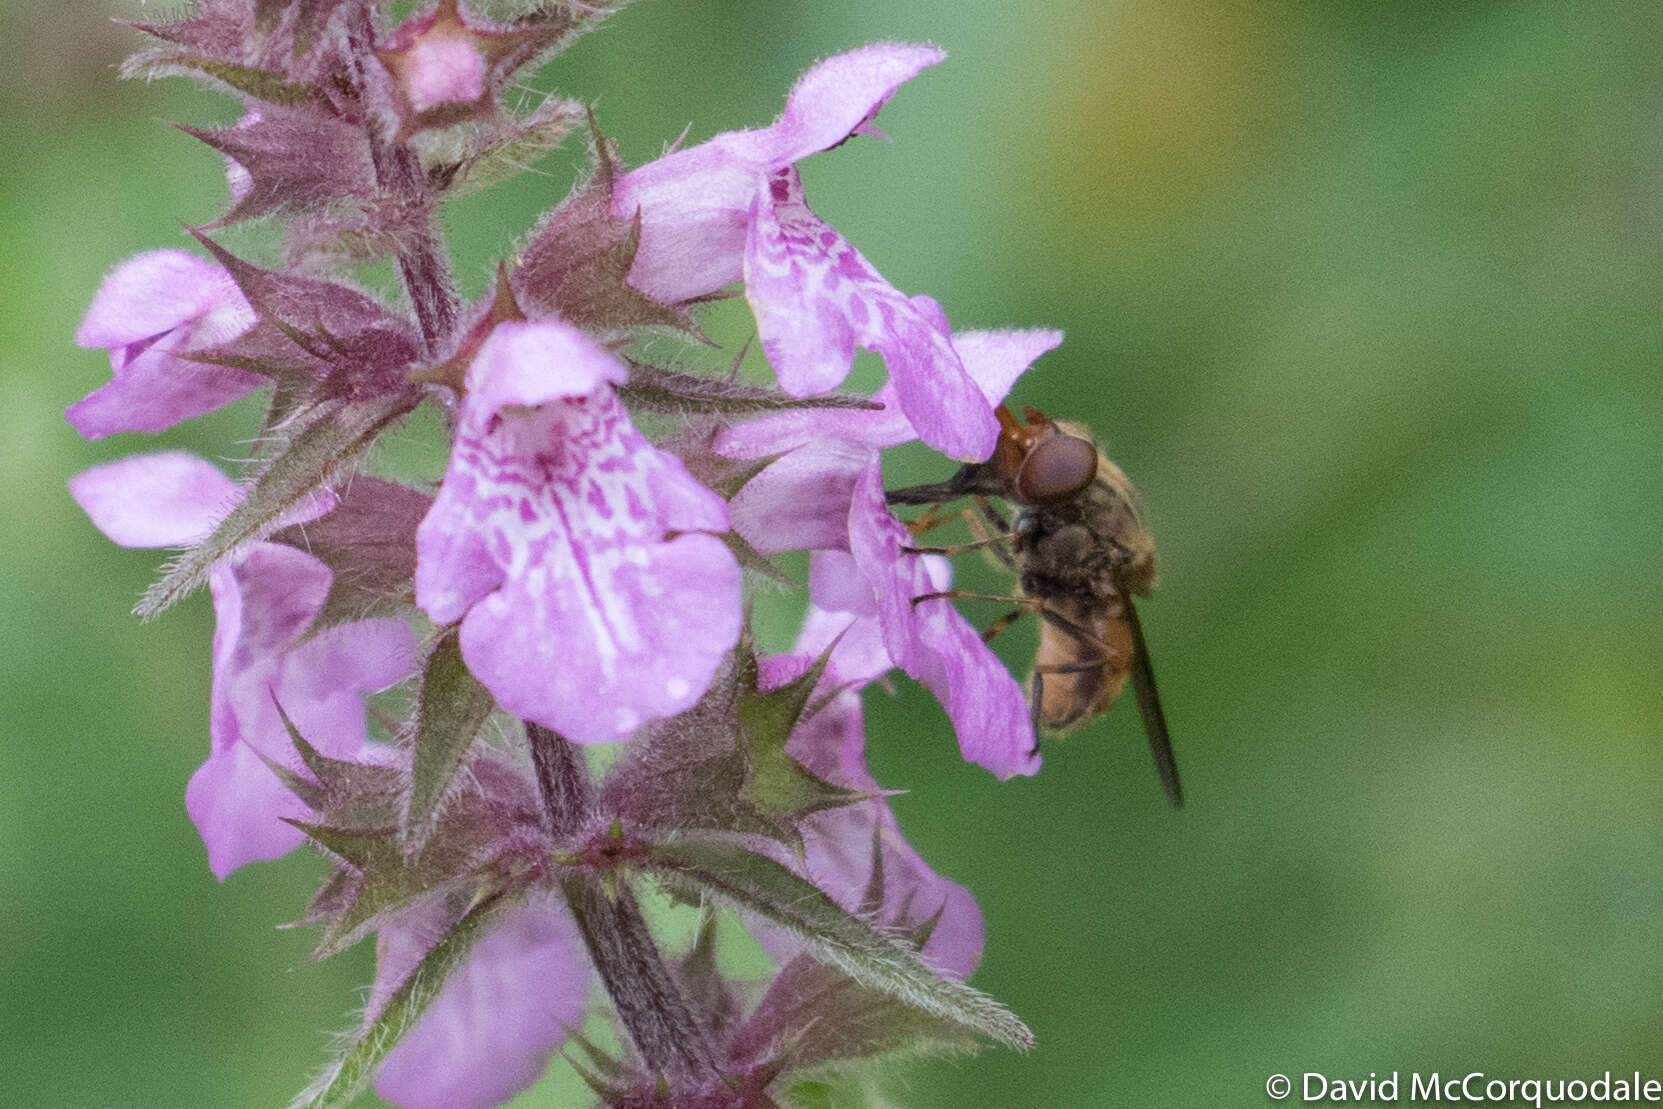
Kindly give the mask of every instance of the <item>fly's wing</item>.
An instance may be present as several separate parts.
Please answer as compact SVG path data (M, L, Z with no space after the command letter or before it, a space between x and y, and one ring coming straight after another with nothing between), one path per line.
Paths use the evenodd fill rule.
M1158 771L1169 800L1175 808L1183 805L1182 791L1171 741L1155 681L1148 649L1134 605L1129 595L1123 595L1124 618L1132 637L1131 677L1135 696Z

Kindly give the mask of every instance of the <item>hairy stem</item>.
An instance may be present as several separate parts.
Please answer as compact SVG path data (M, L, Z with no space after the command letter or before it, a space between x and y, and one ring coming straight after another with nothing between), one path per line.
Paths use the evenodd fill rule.
M577 926L617 1013L646 1064L664 1075L678 1075L708 1071L715 1066L715 1052L680 983L666 965L631 889L621 882L606 887L598 876L581 874L564 879L562 889ZM558 733L528 721L526 728L548 828L559 840L579 833L591 812L594 793L581 753Z
M581 829L592 803L593 791L583 758L574 745L554 731L527 721L527 734L549 831L558 839L571 837Z
M377 109L392 102L386 86L387 74L373 56L375 37L372 5L356 4L346 22L351 56L357 68L355 76L367 107L364 124L378 187L424 213L419 231L404 239L397 255L399 270L419 326L427 355L435 355L456 328L460 313L446 253L433 211L433 201L414 151L389 130L385 112Z
M647 1066L666 1075L690 1074L714 1069L715 1053L681 986L665 964L631 890L621 883L612 894L594 877L580 876L567 879L562 886L576 923L615 1008Z

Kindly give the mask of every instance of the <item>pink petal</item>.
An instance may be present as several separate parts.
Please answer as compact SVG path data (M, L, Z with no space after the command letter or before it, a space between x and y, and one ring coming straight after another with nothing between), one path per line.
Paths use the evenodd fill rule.
M628 277L631 285L662 303L677 303L708 294L739 280L751 199L758 179L767 167L757 162L750 141L755 132L731 132L689 149L675 152L621 176L615 185L611 211L615 218L632 219L639 213L641 222L640 242Z
M837 439L877 450L916 440L918 434L901 410L894 383L890 381L870 397L880 409L798 409L767 415L722 429L715 441L715 451L729 459L761 459L827 439ZM951 340L967 372L991 407L1003 402L1014 383L1039 356L1060 344L1063 333L1049 329L955 332ZM914 298L916 304L927 298Z
M437 621L464 617L461 643L468 665L506 709L586 743L622 739L647 718L677 713L696 701L738 633L740 615L738 562L719 540L697 532L727 530L727 504L692 478L678 458L656 449L632 424L593 357L566 357L575 348L601 349L564 324L510 332L509 341L477 359L451 463L440 495L418 531L417 601ZM549 332L558 329L558 357L547 356ZM569 393L574 375L594 391ZM555 385L539 384L538 374L563 375Z
M664 303L677 303L715 291L739 279L753 193L761 176L842 142L852 134L870 132L870 120L901 84L945 56L935 48L887 44L862 48L824 61L806 74L794 90L780 119L767 128L726 132L705 143L670 154L620 177L613 192L612 215L626 220L641 214L641 238L629 277L631 285Z
M924 952L934 966L957 977L967 976L978 963L984 940L983 918L970 892L962 886L939 876L904 838L887 800L877 799L812 815L804 824L805 861L809 878L841 904L853 910L861 905L871 881L874 847L883 854L883 920L894 926L916 926L940 914ZM798 725L787 746L787 753L824 779L852 789L873 790L880 788L866 766L864 724L859 691L847 688L816 714ZM765 687L773 687L799 675L813 657L809 652L763 659L761 678ZM837 669L844 651L841 643L821 686L828 691L855 679ZM850 632L876 621L862 618Z
M851 552L861 572L875 589L885 642L890 655L911 676L929 686L952 720L965 758L988 769L1001 779L1036 772L1040 764L1027 703L1020 686L947 598L913 603L915 597L946 588L945 574L933 570L928 559L900 552L911 541L905 529L886 509L879 465L874 459L856 485L850 521Z
M849 504L855 480L873 453L867 449L831 440L793 450L761 471L742 487L730 503L733 529L764 555L791 550L823 550L847 548Z
M556 400L588 396L605 383L619 384L627 379L627 370L620 360L577 329L554 320L508 321L497 324L481 347L468 371L469 405L494 413L507 406L531 407Z
M818 551L811 560L810 581L811 602L794 650L814 656L836 643L827 671L833 684L855 683L866 684L883 676L896 666L884 642L875 594L852 555L842 551Z
M540 1078L557 1048L583 1021L589 990L589 972L574 925L552 897L541 895L511 912L476 945L464 964L451 973L434 1002L384 1061L375 1084L379 1097L405 1109L481 1109L502 1104ZM376 988L380 1006L439 937L433 921L381 930Z
M1013 329L1009 330L977 330L957 332L952 337L952 342L968 373L990 405L996 406L1004 401L1017 379L1042 355L1060 345L1063 339L1062 331L1046 329Z
M144 253L122 265L103 282L77 333L76 341L84 347L109 347L113 380L67 408L66 418L84 438L95 439L123 431L156 432L238 400L264 382L254 373L195 362L178 356L226 343L255 324L255 315L225 270L180 250Z
M484 96L486 67L483 57L465 37L433 34L417 40L407 54L404 74L405 88L414 111L424 112L440 104L452 102L472 103Z
M240 744L213 754L193 773L185 792L186 810L206 846L210 870L221 882L245 863L280 858L302 844L304 835L281 818L305 819L311 814L258 757L253 748Z
M248 314L247 324L253 324L253 317L230 275L218 265L182 250L166 249L141 253L120 264L103 280L75 335L76 344L87 349L116 348L160 335L227 305L240 305Z
M851 366L856 346L878 351L884 358L902 411L925 443L961 460L982 460L991 454L999 431L989 403L966 372L938 306L925 298L908 299L878 274L859 251L807 207L797 171L788 168L770 176L755 198L745 256L746 294L756 316L763 345L784 389L800 397L828 391L842 383Z
M71 494L100 530L113 541L125 547L152 548L190 545L206 537L240 497L237 487L213 465L181 450L133 456L90 468L69 481Z
M945 53L937 48L904 44L877 44L839 54L816 65L802 77L789 96L786 108L779 120L766 131L775 144L770 160L772 167L781 167L836 145L855 133L867 133L871 121L899 87L924 69L945 59Z
M281 703L303 736L330 757L375 762L365 724L362 694L390 686L412 673L417 661L412 635L401 621L385 619L342 625L296 646L323 606L332 579L329 569L315 557L290 547L263 543L252 547L238 564L218 567L210 577L216 620L210 712L211 754L187 788L187 808L207 847L211 869L221 879L245 862L279 857L300 842L281 818L305 818L308 812L258 756L298 769L302 767L277 707Z

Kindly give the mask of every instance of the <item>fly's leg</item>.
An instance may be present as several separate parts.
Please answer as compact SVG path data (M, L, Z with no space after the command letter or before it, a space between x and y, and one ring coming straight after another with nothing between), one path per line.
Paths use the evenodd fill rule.
M990 643L999 634L1013 624L1025 614L1026 608L1016 608L1002 615L986 628L982 633L983 643Z
M903 553L914 554L927 554L953 556L967 551L990 548L1009 539L1007 535L984 536L971 542L946 546L925 547L917 546L906 546L901 548Z
M909 532L915 539L950 522L960 515L959 511L949 510L945 504L935 504L930 506L922 516L905 524Z

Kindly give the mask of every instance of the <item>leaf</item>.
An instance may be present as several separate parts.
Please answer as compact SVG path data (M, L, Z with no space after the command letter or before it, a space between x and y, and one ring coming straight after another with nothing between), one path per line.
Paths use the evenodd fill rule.
M805 879L775 861L728 842L686 839L650 844L637 856L634 865L658 877L672 890L707 893L741 909L758 914L800 936L812 957L840 970L861 985L893 997L908 1006L1001 1044L1025 1050L1033 1045L1033 1035L1026 1025L993 999L955 979L940 976L923 963L911 946L855 917Z
M383 429L414 407L414 397L401 395L358 404L344 404L327 411L301 430L255 480L245 496L204 542L180 555L140 600L134 612L145 620L159 614L203 584L212 566L281 526L283 517L309 496L343 476L355 460Z
M362 292L342 284L267 270L237 257L196 228L190 232L225 267L260 319L255 328L217 350L200 356L205 360L252 347L257 361L270 357L286 338L288 357L293 360L303 353L316 360L317 399L360 401L402 393L417 399L421 392L403 377L421 351L413 326Z
M740 998L733 984L722 974L717 954L717 917L710 905L701 906L699 923L693 947L679 962L678 973L690 1000L700 1014L704 1024L715 1038L724 1039L737 1023L742 1010Z
M140 31L207 57L232 62L242 57L249 28L246 11L239 5L208 4L196 5L184 16L145 22L121 20L115 20ZM130 67L140 60L136 58L126 63ZM123 75L129 75L124 65Z
M833 393L801 398L772 387L758 386L722 379L693 376L643 363L631 362L630 379L616 390L627 400L655 410L677 413L743 415L787 410L820 408L878 410L882 405L862 396Z
M435 891L457 891L474 900L523 888L544 867L549 846L541 828L540 811L530 785L519 771L493 758L477 756L468 766L470 789L453 792L444 803L439 819L419 856L410 856L402 847L398 822L403 803L395 803L389 822L379 828L327 823L329 812L317 821L288 821L351 869L352 877L331 879L328 899L315 899L305 919L322 930L314 958L327 958L351 946L387 918ZM360 768L399 773L392 768Z
M300 733L280 702L276 706L293 746L313 779L308 780L276 760L261 758L293 792L327 824L344 829L377 829L395 819L401 807L402 774L394 767L350 762L325 756Z
M512 179L559 147L582 122L584 115L582 104L550 96L525 116L511 118L476 140L454 160L452 196L466 195Z
M366 1023L340 1057L323 1072L316 1081L290 1103L290 1109L344 1109L358 1095L405 1032L412 1028L439 994L448 975L459 966L499 916L505 902L500 897L477 905L429 952L373 1019Z
M900 1051L971 1054L984 1045L967 1026L932 1015L853 980L840 970L806 955L794 958L783 967L735 1039L732 1051L737 1058L759 1057L773 1048L778 1051L777 1063L786 1069L809 1068L831 1062L860 1059Z
M346 622L406 612L414 602L413 579L416 563L415 531L433 504L430 495L393 481L358 475L345 485L335 509L320 519L278 531L270 539L306 551L324 562L333 573L332 585L323 609L308 630L309 636Z
M127 79L137 78L152 79L171 76L206 77L236 91L275 106L329 108L329 100L309 85L291 80L283 73L187 53L136 54L123 64L119 75Z
M779 585L789 588L799 588L800 584L778 567L774 562L757 550L750 542L737 532L729 531L716 535L733 554L742 569L752 571Z
M443 800L477 734L497 706L491 694L469 671L459 648L459 628L452 628L441 637L430 655L423 676L419 700L412 769L412 784L400 829L403 848L408 855L419 852L428 840Z

